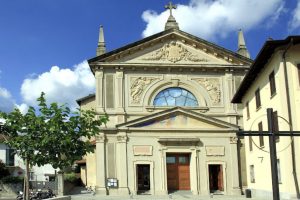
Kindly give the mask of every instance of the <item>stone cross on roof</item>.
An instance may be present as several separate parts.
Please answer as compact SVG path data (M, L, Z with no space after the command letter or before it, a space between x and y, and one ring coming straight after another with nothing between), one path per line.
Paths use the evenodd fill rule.
M165 8L170 10L170 15L165 25L165 30L172 29L179 29L178 23L176 21L172 14L172 9L176 9L177 7L177 6L172 4L172 2L168 2L170 3L167 5L165 5Z
M172 9L176 9L177 7L177 6L172 4L172 2L168 2L170 3L167 5L165 5L165 8L170 10L170 14L172 17Z

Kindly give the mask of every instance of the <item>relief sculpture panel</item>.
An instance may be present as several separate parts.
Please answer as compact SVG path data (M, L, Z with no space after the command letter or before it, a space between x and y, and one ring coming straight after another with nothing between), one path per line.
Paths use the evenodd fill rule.
M187 49L184 45L176 41L172 41L164 45L163 46L163 47L159 49L154 52L149 56L145 58L142 59L145 60L150 60L169 61L175 63L181 61L203 62L208 62L208 60L196 54L194 54Z
M220 82L219 78L196 78L198 79L193 79L197 82L203 87L206 89L209 94L210 98L211 98L212 102L213 105L217 105L220 104L221 100L221 91Z
M134 77L136 78L131 78L130 83L130 93L131 103L135 104L139 104L141 101L141 99L142 95L147 87L153 82L159 78L151 77L137 77L139 78Z

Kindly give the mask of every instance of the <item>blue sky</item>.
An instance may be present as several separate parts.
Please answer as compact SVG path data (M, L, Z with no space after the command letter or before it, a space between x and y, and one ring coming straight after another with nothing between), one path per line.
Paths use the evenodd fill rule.
M13 105L30 105L43 88L49 93L49 99L53 101L66 102L73 105L75 99L86 95L94 91L92 76L88 73L88 69L85 60L95 56L99 27L100 23L104 26L105 38L108 51L125 45L162 30L168 14L163 7L169 1L129 0L124 1L116 0L0 0L0 110L10 110ZM277 39L283 39L289 35L299 34L300 20L300 3L296 0L213 0L174 0L173 3L179 5L174 14L176 19L179 23L180 29L234 51L237 49L237 30L241 27L244 31L246 42L253 60L268 36ZM77 80L68 82L69 79Z

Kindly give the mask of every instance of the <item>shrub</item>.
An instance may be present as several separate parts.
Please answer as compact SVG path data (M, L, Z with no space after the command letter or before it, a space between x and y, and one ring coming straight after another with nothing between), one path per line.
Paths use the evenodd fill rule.
M16 184L19 183L23 183L24 178L22 177L11 176L7 176L3 178L2 177L2 182L5 183L12 183Z
M79 178L77 178L75 173L66 173L64 176L64 180L71 183L76 183L78 179Z

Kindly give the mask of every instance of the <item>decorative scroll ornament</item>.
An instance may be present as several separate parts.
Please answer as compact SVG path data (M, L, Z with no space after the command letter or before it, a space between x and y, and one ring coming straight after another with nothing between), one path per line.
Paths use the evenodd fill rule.
M230 138L230 144L237 144L238 138L235 136L231 137Z
M208 92L210 96L213 103L214 104L219 104L221 100L221 94L220 87L220 83L218 78L201 78L197 79L194 79L203 86Z
M175 63L182 60L186 61L201 62L208 62L208 60L204 58L197 56L199 55L194 54L191 52L183 45L175 41L171 41L158 50L157 50L148 57L142 59L145 60L163 60L161 61L167 60L171 62Z
M139 77L134 80L131 80L131 89L130 93L132 100L133 103L139 103L141 99L141 97L143 93L147 86L151 84L154 80L158 79L159 78L149 77Z

